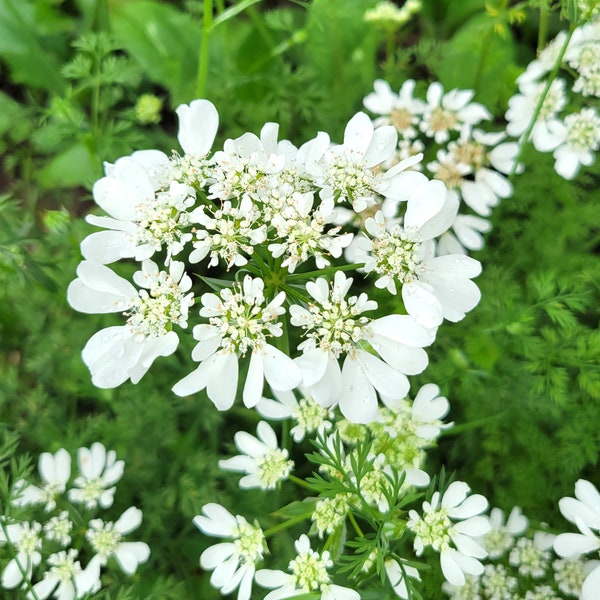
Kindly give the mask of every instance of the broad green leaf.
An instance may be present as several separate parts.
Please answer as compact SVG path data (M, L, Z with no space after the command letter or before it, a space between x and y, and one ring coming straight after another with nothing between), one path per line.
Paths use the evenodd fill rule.
M171 6L151 1L143 0L124 3L115 3L111 9L111 20L115 36L132 57L138 62L150 80L166 88L171 93L173 105L192 100L194 96L197 61L201 31L200 23L195 23L188 14L184 14Z
M89 187L95 179L100 176L100 166L99 162L90 152L84 143L78 142L56 156L42 169L38 175L38 180L43 187L52 188L61 188L81 186Z
M59 74L59 67L57 59L46 47L40 35L34 5L26 0L0 0L0 58L8 64L14 82L28 85L37 88L41 88L56 93L61 93L64 87L64 81Z

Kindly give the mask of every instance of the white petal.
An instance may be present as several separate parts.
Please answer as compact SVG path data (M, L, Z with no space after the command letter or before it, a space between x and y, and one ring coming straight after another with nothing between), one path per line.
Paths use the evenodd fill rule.
M210 151L218 128L219 119L217 110L212 103L207 100L201 99L191 101L190 105L180 105L176 110L179 120L178 141L186 153L196 156L203 157Z
M377 396L375 390L363 370L358 360L354 360L349 356L347 356L342 367L342 374L343 388L339 406L342 413L351 423L369 423L374 419L377 409Z
M557 536L554 542L554 549L557 554L562 557L567 557L584 554L596 550L600 547L600 540L595 536L591 536L573 533L564 533Z
M147 561L150 554L150 549L147 544L140 542L122 542L119 546L116 552L116 557L117 561L125 573L130 575L135 573L138 565Z
M281 351L267 343L262 350L264 371L265 379L274 390L287 391L291 390L299 385L302 379L302 375L300 367L291 358Z

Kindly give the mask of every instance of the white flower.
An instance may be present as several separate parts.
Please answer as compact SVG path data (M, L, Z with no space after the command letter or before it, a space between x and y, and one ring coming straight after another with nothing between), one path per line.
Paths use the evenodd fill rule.
M373 122L376 127L383 125L393 125L403 139L414 139L417 135L417 130L415 126L419 124L419 118L425 107L425 102L413 97L415 81L411 79L405 81L397 94L392 91L388 82L379 79L374 82L374 91L367 95L363 101L364 106L371 112L381 116Z
M295 547L298 554L288 565L289 574L277 570L262 569L256 572L256 581L260 586L273 590L265 596L264 600L277 600L296 596L307 593L320 594L320 600L360 600L360 594L353 590L332 583L328 570L334 565L327 550L321 553L311 550L309 538L304 534L295 543Z
M225 460L220 460L218 464L221 469L246 473L245 477L240 480L239 484L242 489L258 488L266 490L275 488L278 483L286 479L294 465L293 461L288 459L289 454L287 449L279 449L276 434L266 421L259 421L257 428L258 439L244 431L237 432L234 436L234 441L237 449L244 454Z
M467 497L470 488L465 482L454 481L448 488L441 499L439 492L435 491L430 502L423 502L423 518L414 510L410 511L407 526L415 533L414 548L418 557L422 554L426 546L431 545L435 551L439 552L442 571L447 581L454 585L460 586L465 584L465 574L480 575L485 570L479 559L487 556L485 549L475 540L488 532L490 528L488 520L482 516L477 516L487 508L487 500L478 494ZM460 521L455 524L451 519Z
M452 231L447 231L440 236L436 250L437 255L458 254L466 254L466 250L479 250L483 248L485 241L483 235L491 230L492 226L490 221L473 215L468 215L458 214L452 226Z
M187 209L195 204L195 191L189 186L172 180L164 191L157 188L163 177L155 181L138 155L118 159L108 170L109 174L95 183L93 190L94 200L109 216L88 215L86 221L107 230L90 234L81 242L81 250L84 258L105 264L111 263L122 258L134 258L139 261L149 258L164 247L167 251L167 263L172 255L178 254L191 239L191 233L184 231L191 221Z
M267 342L268 338L282 336L281 324L277 318L286 311L282 305L285 299L285 292L280 292L265 307L264 284L260 278L253 278L247 275L241 287L235 283L232 289L227 288L221 291L219 296L211 293L204 294L201 298L203 306L199 314L208 319L208 323L194 326L193 334L198 343L192 353L192 358L200 362L198 368L175 385L172 390L179 396L189 395L206 388L208 396L219 410L226 410L232 406L237 392L238 376L238 357L251 353L248 371L243 390L243 402L248 407L254 407L260 400L265 379L274 390L290 390L300 383L302 373L288 356Z
M46 539L58 542L61 546L65 546L69 544L71 540L70 533L73 527L73 524L70 519L68 511L61 511L59 515L53 517L44 524L43 528Z
M67 296L69 302L74 309L87 313L109 313L120 312L129 318L126 325L105 328L92 336L82 351L83 360L91 371L93 383L98 387L107 388L116 387L130 378L133 384L140 380L158 356L168 356L174 352L178 344L178 335L171 329L174 324L186 328L189 307L193 304L193 293L185 294L191 289L192 281L185 273L183 262L171 261L168 273L160 270L154 262L147 260L142 263L142 270L134 274L134 281L142 288L139 292L131 283L117 275L104 265L84 260L77 268L78 278L69 285Z
M42 540L40 536L41 524L36 522L26 523L17 523L5 524L3 529L0 529L0 544L9 543L13 548L12 554L16 554L6 565L1 576L1 586L7 589L13 589L20 585L24 579L31 580L33 568L40 564L41 560L40 550L42 546Z
M237 598L241 600L249 600L257 562L261 561L266 547L264 535L260 527L251 525L241 516L234 516L221 505L214 503L210 503L203 506L202 510L203 514L195 517L193 522L205 535L230 539L229 541L216 544L204 550L200 558L200 564L203 569L213 570L210 581L213 586L220 590L222 594L229 594L239 587Z
M435 331L421 326L410 315L389 315L376 320L369 319L361 314L377 308L377 303L368 299L365 293L345 299L353 280L340 271L336 271L330 292L328 281L322 278L306 284L307 291L316 302L305 307L297 305L290 306L291 324L303 328L305 340L297 347L304 353L295 360L302 371L303 385L310 388L313 396L322 406L329 406L338 401L343 416L355 423L368 423L375 417L377 409L376 389L384 398L401 399L406 395L409 386L406 374L420 373L427 365L427 355L423 347L433 342ZM360 345L366 340L377 354L366 351ZM344 360L341 369L338 361L342 356Z
M79 448L77 455L79 474L73 482L74 487L67 493L70 501L79 504L83 504L89 509L97 507L107 508L112 505L116 488L115 484L122 478L124 467L124 460L116 460L116 454L114 450L106 451L104 445L95 441L89 449L84 447Z
M589 166L595 161L595 153L600 147L600 118L594 108L584 108L580 112L571 114L565 117L563 127L559 128L558 135L562 141L554 151L553 155L556 160L555 165L556 172L564 178L571 180L577 175L580 165Z
M291 198L292 202L284 207L271 218L271 226L275 228L276 243L269 244L268 248L274 258L284 256L281 267L286 267L290 273L294 272L298 264L305 262L311 257L315 258L317 268L322 269L329 265L328 255L339 258L343 249L349 245L353 237L353 233L346 233L339 236L340 226L326 229L327 224L332 223L336 216L333 198L326 198L319 202L317 208L313 211L314 193L294 193Z
M138 528L142 520L142 511L135 507L129 507L116 522L105 522L100 519L94 519L89 522L89 527L86 533L86 538L90 544L95 554L89 564L96 563L102 566L106 565L109 558L114 557L122 570L130 576L136 572L138 565L147 561L151 550L145 542L130 542L122 541L123 536Z
M409 598L406 578L421 580L417 569L409 565L400 565L397 560L389 558L385 562L385 569L387 577L395 593L404 600Z
M415 187L427 180L423 174L406 169L422 159L420 155L399 163L383 173L378 167L388 161L394 154L397 141L397 133L393 126L385 126L375 129L371 120L365 113L359 112L347 124L344 135L344 143L327 149L328 137L324 142L320 159L313 162L312 173L318 186L322 187L322 198L333 197L337 203L346 201L350 202L355 212L360 212L376 203L378 197L391 198L397 202L406 200Z
M545 98L532 130L531 137L534 146L538 151L547 152L555 149L560 142L559 134L560 122L555 115L566 106L565 80L561 79L554 79ZM524 134L534 116L538 102L545 87L545 82L522 85L520 92L509 99L509 107L504 116L508 122L506 129L507 133L515 138Z
M434 82L429 85L426 96L427 104L424 109L420 127L422 132L428 137L434 138L436 143L441 144L449 140L451 131L460 131L464 123L474 125L485 119L491 119L491 114L482 104L470 102L474 95L475 91L454 89L444 94L442 83Z
M595 486L591 482L581 479L575 483L575 498L568 497L562 498L559 502L559 508L565 518L576 525L581 533L566 533L558 535L554 542L554 550L561 557L573 557L600 549L600 537L592 530L600 531L600 494ZM600 566L596 566L586 578L582 588L581 600L596 600L597 592L600 588Z
M56 497L64 492L71 473L71 456L66 450L61 448L54 455L48 452L42 453L39 458L38 465L39 474L43 484L41 487L33 485L27 485L25 481L19 481L16 487L18 495L13 501L13 505L22 506L32 504L45 504L45 511L52 511L56 506Z
M482 542L491 559L498 559L511 549L514 543L516 537L522 535L528 529L528 519L523 516L519 507L513 507L505 524L505 519L504 512L499 508L493 508L490 512L489 521L491 529L483 538Z
M461 320L479 302L480 294L478 287L470 280L481 272L480 262L461 254L434 257L434 238L447 230L454 220L458 206L455 196L446 193L446 189L440 181L430 181L417 188L409 198L402 227L386 219L381 211L365 221L365 227L371 238L361 240L363 249L369 254L364 267L365 272L376 272L379 276L375 283L376 287L385 288L392 293L396 293L396 281L400 282L403 302L408 313L420 324L428 328L438 327L444 318L454 322Z
M482 600L480 593L481 592L479 576L466 575L464 585L456 586L445 580L442 585L442 590L449 595L451 600Z
M517 578L509 574L509 573L504 565L493 565L487 564L481 578L481 586L487 597L496 600L514 600L515 596L515 592L518 587L519 582Z
M596 560L584 560L578 556L570 556L572 557L555 560L552 564L554 572L554 579L560 591L567 595L573 596L579 599L585 580L592 571L600 566L600 561Z
M516 542L509 555L509 564L518 568L519 574L538 579L544 576L550 564L552 546L556 536L539 531L534 534L533 539L522 537Z
M48 557L47 562L50 568L45 572L42 580L34 584L32 590L27 592L27 600L45 600L53 591L55 597L59 600L76 600L95 593L101 588L100 575L100 565L93 561L89 563L86 569L82 570L80 563L76 559L78 552L72 548L68 550L52 554Z
M310 391L300 387L302 397L298 401L293 391L273 391L276 399L262 398L256 406L257 412L263 417L274 420L292 418L296 423L290 431L296 443L301 442L305 437L307 433L320 432L330 428L333 417L333 413L329 408L322 406L313 399Z
M349 504L353 496L348 493L339 493L332 497L326 497L321 499L316 503L314 511L311 517L319 537L322 539L324 535L333 533L339 526L343 524L349 509Z
M429 383L422 386L417 393L414 399L411 410L411 419L414 432L416 436L428 441L436 439L440 435L441 430L451 428L454 423L442 423L441 419L446 416L449 411L450 407L449 403L446 397L440 395L440 388L435 384Z

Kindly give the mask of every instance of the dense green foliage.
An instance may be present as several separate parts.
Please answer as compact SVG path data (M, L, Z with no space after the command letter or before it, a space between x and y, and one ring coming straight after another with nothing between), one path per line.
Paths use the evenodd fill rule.
M78 448L100 440L126 462L125 475L117 490L114 515L135 503L145 514L138 535L152 547L151 559L131 580L124 576L107 582L105 599L206 599L220 597L198 566L198 555L210 542L193 527L192 519L207 501L224 502L232 512L243 507L247 518L271 512L287 501L282 495L238 494L236 480L217 469L217 459L231 451L231 436L240 429L252 430L259 418L237 408L221 415L203 394L183 399L173 396L169 388L186 372L191 340L182 343L174 360L159 360L139 384L106 391L94 388L79 355L87 339L111 318L77 314L67 305L65 293L80 260L79 243L92 229L81 218L90 210L91 185L102 173L102 163L144 147L170 151L175 143L174 107L205 96L218 107L221 121L217 143L273 121L280 123L280 137L300 143L324 129L336 141L377 77L385 77L396 91L407 77L416 78L421 91L434 79L446 86L476 89L475 99L486 104L501 123L508 98L515 92L514 79L535 55L540 17L549 36L564 27L557 11L550 13L541 1L507 9L507 2L424 0L422 12L397 32L378 27L362 19L373 0L315 0L311 2L218 2L208 31L201 1L0 0L0 123L0 426L6 452L37 459L39 452ZM581 476L597 482L600 410L600 186L599 162L571 183L555 175L550 157L526 149L524 174L514 176L515 194L496 209L486 248L474 255L485 267L478 281L483 296L479 306L460 323L443 326L431 351L430 367L416 382L435 381L449 398L454 425L431 456L430 472L451 471L505 511L518 504L532 521L564 526L555 506ZM424 597L439 597L439 578L425 582ZM21 468L0 455L6 478ZM161 103L136 104L143 94L153 94Z

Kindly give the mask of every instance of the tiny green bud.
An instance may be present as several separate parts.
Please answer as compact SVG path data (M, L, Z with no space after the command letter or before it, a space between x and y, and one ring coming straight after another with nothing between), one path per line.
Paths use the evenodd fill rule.
M142 125L159 123L161 118L160 113L162 109L163 101L153 94L144 94L138 98L134 110L135 120Z

